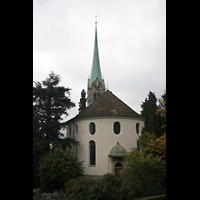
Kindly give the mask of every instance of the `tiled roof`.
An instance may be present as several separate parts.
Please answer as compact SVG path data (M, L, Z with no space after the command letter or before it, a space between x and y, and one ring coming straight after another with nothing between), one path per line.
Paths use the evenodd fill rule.
M104 116L124 116L139 117L144 118L133 110L127 105L112 93L111 91L107 90L101 95L101 96L90 105L87 107L75 117L69 121L75 119L87 117Z

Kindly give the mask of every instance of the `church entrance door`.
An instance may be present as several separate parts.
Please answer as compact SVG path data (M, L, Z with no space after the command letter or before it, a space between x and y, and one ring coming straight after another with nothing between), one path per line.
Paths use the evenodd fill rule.
M117 163L115 166L115 176L119 178L121 175L121 173L123 169L123 165L121 163Z

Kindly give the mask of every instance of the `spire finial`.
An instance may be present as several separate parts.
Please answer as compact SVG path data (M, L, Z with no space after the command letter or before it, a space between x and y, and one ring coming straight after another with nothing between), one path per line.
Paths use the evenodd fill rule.
M98 13L95 17L96 19L95 23L97 23L97 19Z

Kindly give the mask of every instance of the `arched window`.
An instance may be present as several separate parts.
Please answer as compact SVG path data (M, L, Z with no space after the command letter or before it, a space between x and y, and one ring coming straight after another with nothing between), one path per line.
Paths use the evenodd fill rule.
M121 163L117 163L115 166L115 168L123 168L123 165Z
M69 126L69 136L71 136L71 126Z
M140 124L138 122L136 125L136 133L139 134Z
M115 122L113 126L113 129L115 134L119 134L120 132L120 123L119 122Z
M96 127L95 129L95 123L91 122L89 125L90 132L93 136L94 135Z
M96 100L97 98L97 94L95 92L93 95L93 99Z
M96 145L94 141L92 139L89 143L89 158L90 156L89 160L89 164L92 165L96 165Z
M98 93L98 99L99 97L101 94L102 93Z
M77 135L78 133L78 125L76 123L76 129L75 127L76 133Z

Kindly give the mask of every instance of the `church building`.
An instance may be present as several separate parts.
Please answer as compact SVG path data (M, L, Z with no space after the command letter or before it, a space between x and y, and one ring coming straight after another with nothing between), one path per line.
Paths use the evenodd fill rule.
M68 121L67 133L67 137L73 138L77 141L80 141L80 145L73 148L73 152L79 159L79 161L84 161L85 173L86 176L98 178L102 177L105 173L112 173L116 176L119 176L120 172L125 166L123 161L127 151L130 151L132 147L137 147L137 139L141 132L142 127L144 127L144 117L137 113L111 92L105 88L105 83L102 77L99 58L97 35L97 22L95 22L95 35L94 50L92 66L90 77L88 80L87 97L87 107L73 118Z

